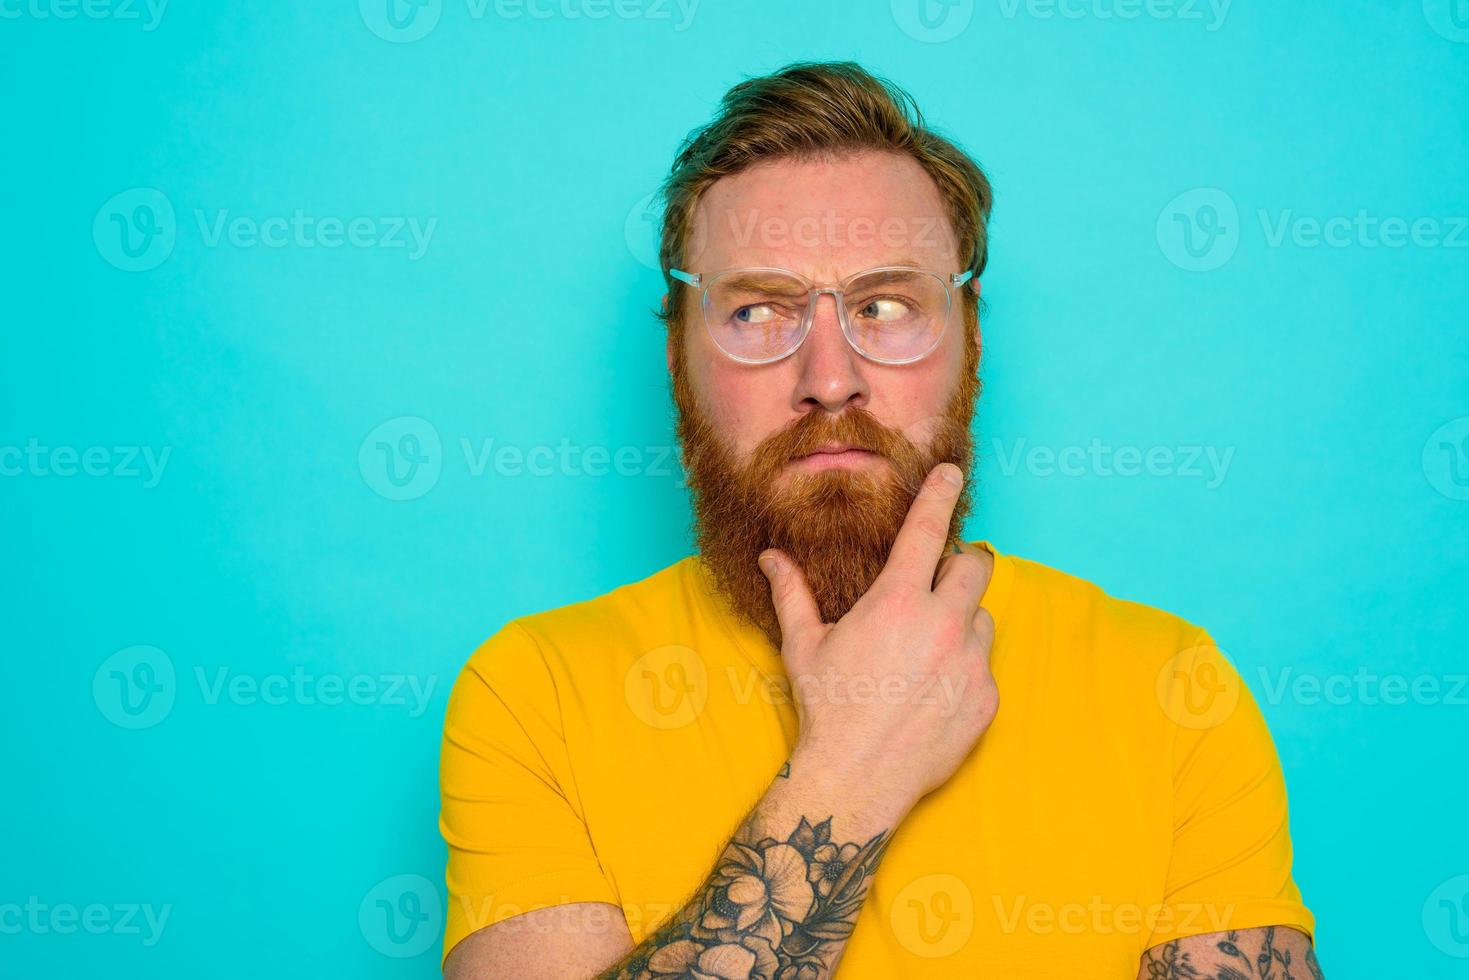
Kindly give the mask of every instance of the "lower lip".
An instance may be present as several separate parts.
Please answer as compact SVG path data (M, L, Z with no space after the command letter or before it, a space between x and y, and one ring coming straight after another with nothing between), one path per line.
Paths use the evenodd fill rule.
M873 452L857 449L852 449L834 453L817 452L792 460L796 464L810 469L848 468L861 465L877 456Z

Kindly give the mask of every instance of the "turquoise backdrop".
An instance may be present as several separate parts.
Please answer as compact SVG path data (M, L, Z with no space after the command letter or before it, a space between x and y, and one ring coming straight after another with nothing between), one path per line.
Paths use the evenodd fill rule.
M1469 655L1469 0L881 0L791 3L714 0L0 0L0 223L0 533L4 540L0 968L5 977L423 978L436 975L444 851L435 826L437 745L448 688L471 650L508 618L601 593L687 554L689 513L672 448L649 199L679 142L733 82L798 59L851 58L899 82L984 164L996 186L977 507L967 530L1007 551L1049 563L1207 626L1235 661L1269 718L1289 781L1298 881L1319 919L1320 954L1330 978L1462 977L1469 968L1469 836L1465 832Z

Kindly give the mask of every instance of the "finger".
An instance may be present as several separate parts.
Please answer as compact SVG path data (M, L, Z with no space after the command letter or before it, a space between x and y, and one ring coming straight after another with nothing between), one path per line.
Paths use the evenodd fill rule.
M934 581L937 563L947 544L951 518L963 483L962 472L953 463L942 463L930 471L911 506L900 529L879 580L907 587L929 589Z
M995 636L995 624L992 616L988 609L978 606L972 619L972 627L982 643L985 659L988 660Z
M961 553L946 555L941 561L934 588L934 594L966 608L971 608L979 604L987 584L987 568L982 559L970 554Z
M801 650L805 637L819 630L822 624L820 613L801 569L787 556L778 550L770 549L761 554L757 562L770 583L772 600L781 630L783 647L787 650L794 649Z

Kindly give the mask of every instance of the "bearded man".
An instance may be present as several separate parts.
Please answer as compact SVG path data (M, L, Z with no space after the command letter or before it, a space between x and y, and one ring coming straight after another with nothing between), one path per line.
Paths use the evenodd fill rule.
M441 829L449 848L446 977L748 978L1037 977L1318 977L1312 919L1293 880L1284 781L1269 734L1251 695L1203 628L961 534L970 503L971 423L980 384L980 278L987 260L992 187L970 156L926 126L908 95L851 63L798 64L733 87L713 120L684 141L664 188L667 355L682 455L695 509L696 554L604 596L512 620L471 656L450 697L441 758Z

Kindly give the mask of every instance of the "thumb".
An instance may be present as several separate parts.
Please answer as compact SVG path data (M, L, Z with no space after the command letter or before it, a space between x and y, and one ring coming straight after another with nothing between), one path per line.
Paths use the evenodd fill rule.
M981 605L977 608L972 620L972 628L982 643L985 653L985 659L988 660L995 636L995 623L990 611Z
M793 654L798 658L803 655L813 636L819 636L822 623L821 617L802 570L786 555L777 549L768 549L759 556L758 563L770 584L772 601L781 630L783 647L782 654L788 658Z

